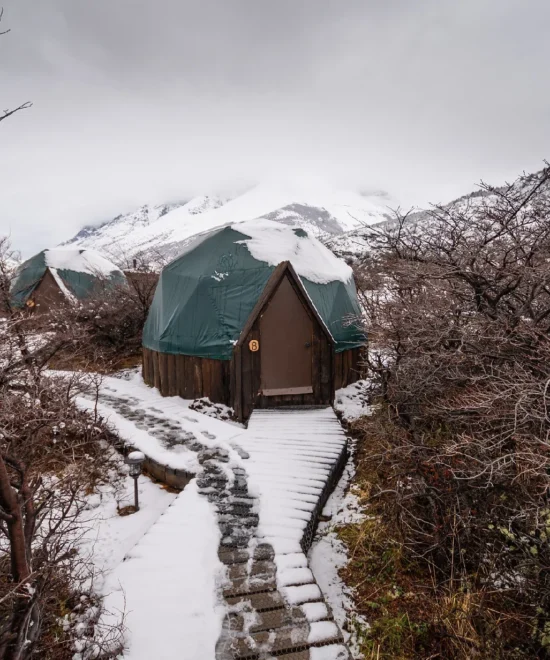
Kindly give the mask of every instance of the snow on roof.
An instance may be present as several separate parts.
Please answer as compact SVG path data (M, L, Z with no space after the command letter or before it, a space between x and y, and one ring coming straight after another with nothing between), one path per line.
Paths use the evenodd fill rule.
M69 290L65 284L62 278L58 273L56 268L50 267L50 272L54 278L59 288L69 301L74 303L78 300Z
M298 275L318 284L326 284L333 281L341 281L348 284L352 277L352 269L343 261L337 257L317 239L300 230L270 220L258 219L234 224L231 229L251 237L247 240L243 240L252 256L259 261L267 262L270 266L275 266L284 261L290 261Z
M44 250L45 263L49 268L63 270L67 270L85 273L98 276L108 276L115 272L121 272L118 267L95 251L81 248L56 248Z

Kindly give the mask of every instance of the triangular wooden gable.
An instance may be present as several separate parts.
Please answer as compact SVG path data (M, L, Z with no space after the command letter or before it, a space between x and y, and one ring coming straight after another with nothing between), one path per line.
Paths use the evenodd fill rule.
M293 267L290 261L284 261L277 266L270 277L264 289L245 324L237 342L236 346L241 347L255 322L276 291L283 278L287 275L294 286L302 302L319 324L323 332L326 336L330 344L334 345L334 340L324 321L313 304L300 278Z

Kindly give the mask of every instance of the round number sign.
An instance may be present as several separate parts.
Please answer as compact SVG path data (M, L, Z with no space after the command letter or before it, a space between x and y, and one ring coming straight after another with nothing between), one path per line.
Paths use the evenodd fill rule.
M256 340L251 340L249 343L249 347L250 351L255 352L259 350L259 342Z

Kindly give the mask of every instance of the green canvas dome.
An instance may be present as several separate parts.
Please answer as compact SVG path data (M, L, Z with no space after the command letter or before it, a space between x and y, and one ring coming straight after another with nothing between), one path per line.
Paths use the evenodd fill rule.
M361 316L351 269L316 239L300 229L267 220L258 220L228 226L196 238L181 255L163 269L144 329L143 344L146 348L162 353L179 354L224 360L231 360L234 345L276 266L283 261L290 261L301 280L310 298L333 338L336 353L364 345L365 337L353 321Z
M127 282L122 270L93 250L78 248L56 248L43 250L26 261L19 267L11 288L11 294L14 306L22 307L34 291L47 271L51 273L62 292L70 299L82 299L89 295L97 284L99 279L116 284L123 284Z

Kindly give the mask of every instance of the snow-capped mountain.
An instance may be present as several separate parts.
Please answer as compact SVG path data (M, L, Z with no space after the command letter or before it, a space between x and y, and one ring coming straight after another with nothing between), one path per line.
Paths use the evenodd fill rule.
M302 228L321 239L336 236L366 224L373 224L389 218L390 209L395 203L383 193L363 194L331 189L327 186L271 182L259 185L232 199L206 196L194 198L188 201L158 206L144 206L134 212L119 216L96 227L86 227L64 244L97 249L105 253L116 262L127 261L130 256L141 255L157 263L174 258L191 238L197 234L229 224L264 218Z
M188 207L189 214L197 214L209 209L218 207L225 202L221 199L206 197L198 197L194 199L158 205L145 205L127 214L121 214L112 219L95 226L89 225L84 227L72 238L62 243L62 245L72 245L104 250L126 239L130 233L153 224L168 213L184 206Z

